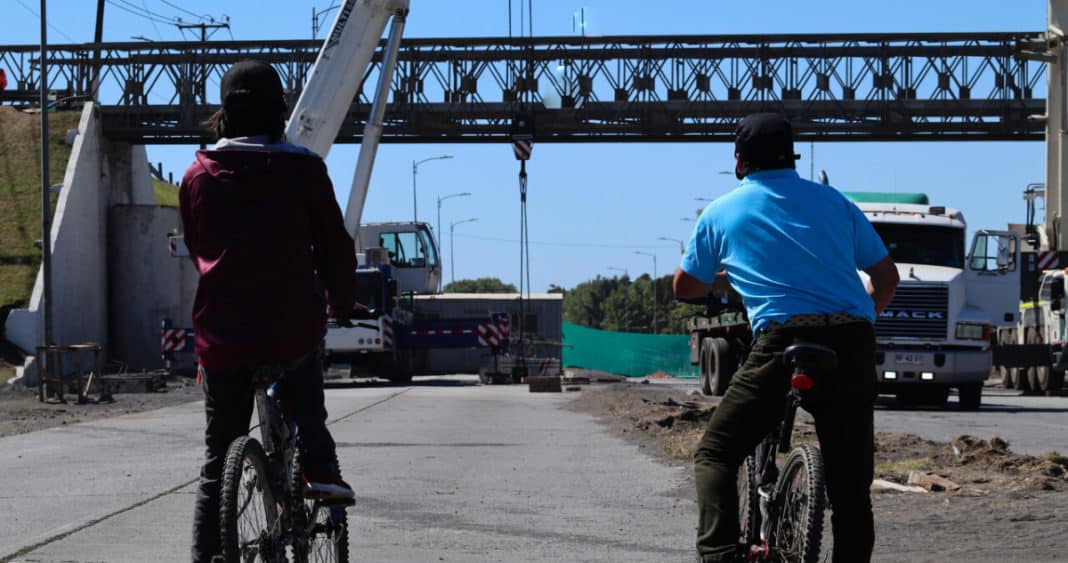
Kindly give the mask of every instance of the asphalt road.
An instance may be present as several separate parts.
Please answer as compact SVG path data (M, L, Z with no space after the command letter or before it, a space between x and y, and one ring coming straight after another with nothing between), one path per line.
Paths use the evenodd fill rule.
M1040 455L1053 451L1068 453L1068 397L1051 397L1021 396L1019 392L988 387L984 389L982 406L979 410L970 412L957 410L956 395L951 395L945 408L921 408L913 410L901 410L894 407L892 398L881 397L876 409L875 431L911 433L934 441L949 441L958 435L967 434L987 440L996 435L1008 441L1011 450L1021 454Z
M692 561L696 508L672 492L686 482L685 469L668 467L640 454L585 415L558 409L568 394L530 394L525 386L475 386L472 378L424 380L414 387L359 387L328 390L331 427L346 476L357 491L358 505L350 511L352 560L381 562L488 561ZM95 562L188 561L194 484L201 456L202 402L108 420L91 422L0 439L0 550L0 561Z
M569 394L530 394L525 386L476 386L472 377L419 378L413 387L358 386L328 390L331 427L348 481L357 489L358 505L350 511L353 560L378 562L603 561L691 561L697 507L674 492L687 484L687 469L664 466L613 436L588 416L558 408ZM118 418L89 422L0 439L0 562L99 562L188 561L193 487L201 458L202 403L197 402ZM986 438L994 434L1007 438L1014 450L1037 454L1052 450L1068 452L1068 398L1021 397L988 388L982 410L973 413L946 409L899 411L879 405L876 415L877 430L913 433L942 441L966 433Z

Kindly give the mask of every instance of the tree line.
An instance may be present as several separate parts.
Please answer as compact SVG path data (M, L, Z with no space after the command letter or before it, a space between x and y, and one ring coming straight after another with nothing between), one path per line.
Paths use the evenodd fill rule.
M548 293L563 293L563 316L565 321L591 328L623 332L638 332L664 334L675 334L686 333L685 324L689 317L701 311L702 307L675 302L671 287L672 276L663 276L654 281L650 275L644 274L632 280L628 275L613 277L598 277L579 284L571 290L551 284ZM444 293L504 293L517 291L514 285L504 283L496 278L482 278L475 280L460 280L447 284L444 288ZM656 301L656 322L654 327L654 297Z

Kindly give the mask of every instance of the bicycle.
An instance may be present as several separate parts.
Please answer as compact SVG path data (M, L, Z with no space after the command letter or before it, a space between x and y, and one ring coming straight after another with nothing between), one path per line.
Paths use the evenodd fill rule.
M752 454L745 459L738 475L739 509L742 541L749 548L748 557L749 561L794 561L814 563L819 560L826 496L822 455L817 447L806 444L791 449L791 439L796 411L817 384L815 375L837 366L837 356L833 349L795 338L794 344L785 349L782 360L793 367L782 423L765 437ZM775 461L776 453L789 451L781 473Z
M273 562L292 561L299 563L348 562L348 531L346 507L355 504L352 500L327 502L304 498L303 475L299 452L299 430L285 413L284 399L280 383L281 365L261 366L252 371L262 444L251 436L241 436L230 444L225 458L221 491L220 518L223 559L227 562Z

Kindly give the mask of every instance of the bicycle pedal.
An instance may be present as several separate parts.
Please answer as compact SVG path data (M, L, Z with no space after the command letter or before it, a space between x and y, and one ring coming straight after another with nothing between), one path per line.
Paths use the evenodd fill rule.
M318 498L308 498L308 500L314 500L318 504L325 507L341 506L346 507L355 506L356 502L354 498L342 498L338 499Z

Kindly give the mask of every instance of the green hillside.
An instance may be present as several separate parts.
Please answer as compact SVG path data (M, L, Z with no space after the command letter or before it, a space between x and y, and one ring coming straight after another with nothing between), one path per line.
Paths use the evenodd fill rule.
M178 198L178 187L174 185L164 181L152 178L153 187L157 204L163 206L170 206L177 207L179 203Z
M12 364L21 363L20 353L3 340L3 324L10 309L25 306L28 302L41 258L41 252L33 243L41 238L40 115L20 112L10 107L0 106L0 383L14 375ZM64 142L66 131L77 127L81 112L68 111L49 113L49 178L51 185L62 182L71 150ZM50 208L54 213L56 198L53 194Z
M0 107L0 215L0 320L5 319L9 308L26 306L40 262L40 251L33 243L41 238L40 115L21 112L9 107ZM64 142L66 131L77 127L80 111L53 112L49 116L49 181L53 184L62 182L71 150ZM52 195L50 208L54 213L56 196Z

